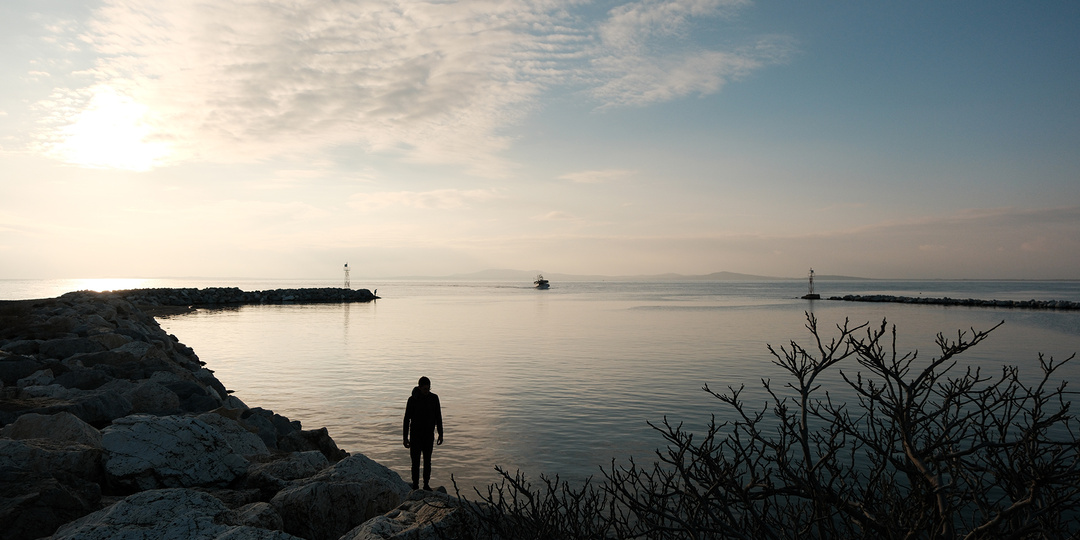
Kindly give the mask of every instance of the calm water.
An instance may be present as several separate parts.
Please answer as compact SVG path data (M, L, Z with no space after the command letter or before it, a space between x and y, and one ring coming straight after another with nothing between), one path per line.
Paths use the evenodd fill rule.
M272 409L312 428L326 426L342 449L363 453L408 477L408 452L400 446L403 406L418 376L429 376L443 403L447 442L435 451L433 484L450 486L451 473L462 487L482 486L497 479L494 465L577 480L596 473L613 459L647 461L665 441L645 423L670 418L698 431L714 413L721 420L728 411L700 388L706 384L715 389L746 384L746 400L761 400L760 378L781 377L765 347L795 341L809 345L804 313L811 310L827 330L849 318L854 323L887 321L898 326L900 350L916 349L931 358L935 333L987 328L1006 321L988 340L965 355L964 361L994 369L1003 364L1015 364L1035 376L1038 352L1060 359L1080 350L1080 313L798 300L805 286L798 282L726 283L554 283L551 290L537 291L526 284L385 282L353 285L378 289L381 300L366 305L260 306L211 310L159 319L163 327L195 350L226 386L249 405ZM873 293L993 299L1080 299L1080 282L819 282L822 296ZM327 282L234 281L227 283L146 281L111 286L239 286L246 290L307 286L337 286ZM0 298L41 297L45 287L104 288L93 284L0 281ZM848 397L836 371L826 382L835 397ZM1068 380L1080 377L1080 360L1063 374ZM841 368L855 370L854 361Z

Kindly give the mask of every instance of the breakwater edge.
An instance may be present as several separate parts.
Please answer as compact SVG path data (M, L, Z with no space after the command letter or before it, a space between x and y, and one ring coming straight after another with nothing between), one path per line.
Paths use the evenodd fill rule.
M983 300L970 298L960 299L945 297L938 298L885 295L847 295L829 297L828 300L839 301L915 304L978 307L1030 309L1049 310L1080 310L1080 302L1061 300Z
M139 306L224 305L255 302L254 297L236 290L208 296L202 291L162 291L74 292L53 299L0 301L0 535L5 539L42 538L108 538L120 536L252 539L374 539L412 531L417 538L468 537L472 519L457 499L441 492L411 491L398 474L361 454L340 450L326 428L309 429L277 412L246 404L231 394L193 350L165 331ZM259 304L277 296L261 295Z

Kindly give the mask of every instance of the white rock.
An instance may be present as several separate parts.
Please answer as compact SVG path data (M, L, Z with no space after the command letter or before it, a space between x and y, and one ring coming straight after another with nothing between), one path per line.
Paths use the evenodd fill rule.
M234 451L217 430L205 422L195 418L176 416L157 417L148 415L137 414L118 419L110 426L102 430L102 445L105 450L105 470L110 479L122 485L130 485L142 490L168 487L223 486L247 470L248 461Z
M56 540L104 540L108 539L141 540L182 540L197 539L220 540L299 540L282 532L243 526L230 526L219 523L228 510L223 503L206 493L184 489L162 489L136 493L109 507L62 526L51 539Z
M340 537L340 540L440 540L447 538L477 538L477 520L467 509L462 507L460 500L445 494L434 492L415 491L410 495L409 499L392 511L369 520Z

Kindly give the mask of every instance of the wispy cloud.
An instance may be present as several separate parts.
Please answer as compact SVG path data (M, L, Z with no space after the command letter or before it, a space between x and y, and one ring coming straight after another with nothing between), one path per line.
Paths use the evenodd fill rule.
M52 116L42 146L54 150L68 140L63 130L78 122L82 111L112 94L146 111L133 123L150 130L140 139L144 144L169 146L171 152L154 163L186 161L253 161L284 154L301 155L341 145L358 145L372 152L395 153L414 161L458 165L477 175L504 176L510 165L498 156L513 142L507 130L541 107L543 93L560 85L586 84L601 106L640 105L717 91L727 82L784 56L777 39L729 50L701 50L677 39L700 19L715 22L748 2L729 0L646 0L615 8L601 22L574 14L575 0L466 0L450 3L409 0L367 0L360 2L254 0L207 2L151 0L106 0L80 34L98 56L89 86L61 89L38 106ZM56 32L80 26L64 23Z
M483 189L472 190L443 189L423 192L402 191L394 192L360 193L352 195L348 203L352 207L358 209L379 209L391 206L400 206L421 209L460 209L469 207L473 203L490 201L499 197L494 191Z
M607 170L593 170L568 173L561 176L558 178L577 183L584 183L595 184L604 183L624 178L635 173L633 171L618 169L609 169Z
M545 214L534 217L533 219L540 221L575 221L579 219L575 216L565 211L552 211Z
M737 10L750 4L746 0L643 0L614 8L599 29L601 44L593 60L597 84L590 92L606 106L638 106L667 101L693 94L706 95L718 92L728 81L738 79L761 67L785 60L792 50L791 39L781 36L762 37L755 43L730 50L703 49L686 43L686 35L699 20L715 23L718 18L733 16ZM718 32L717 26L707 26L709 32Z

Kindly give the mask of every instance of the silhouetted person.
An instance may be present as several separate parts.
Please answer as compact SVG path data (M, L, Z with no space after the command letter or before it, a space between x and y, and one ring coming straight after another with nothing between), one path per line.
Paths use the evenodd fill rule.
M420 378L407 403L403 424L403 445L410 450L412 462L412 489L418 489L421 454L424 462L423 481L423 488L430 491L429 481L431 474L431 457L434 444L443 444L443 428L440 402L438 396L430 391L430 381L426 376ZM437 429L438 437L436 442L434 433Z

